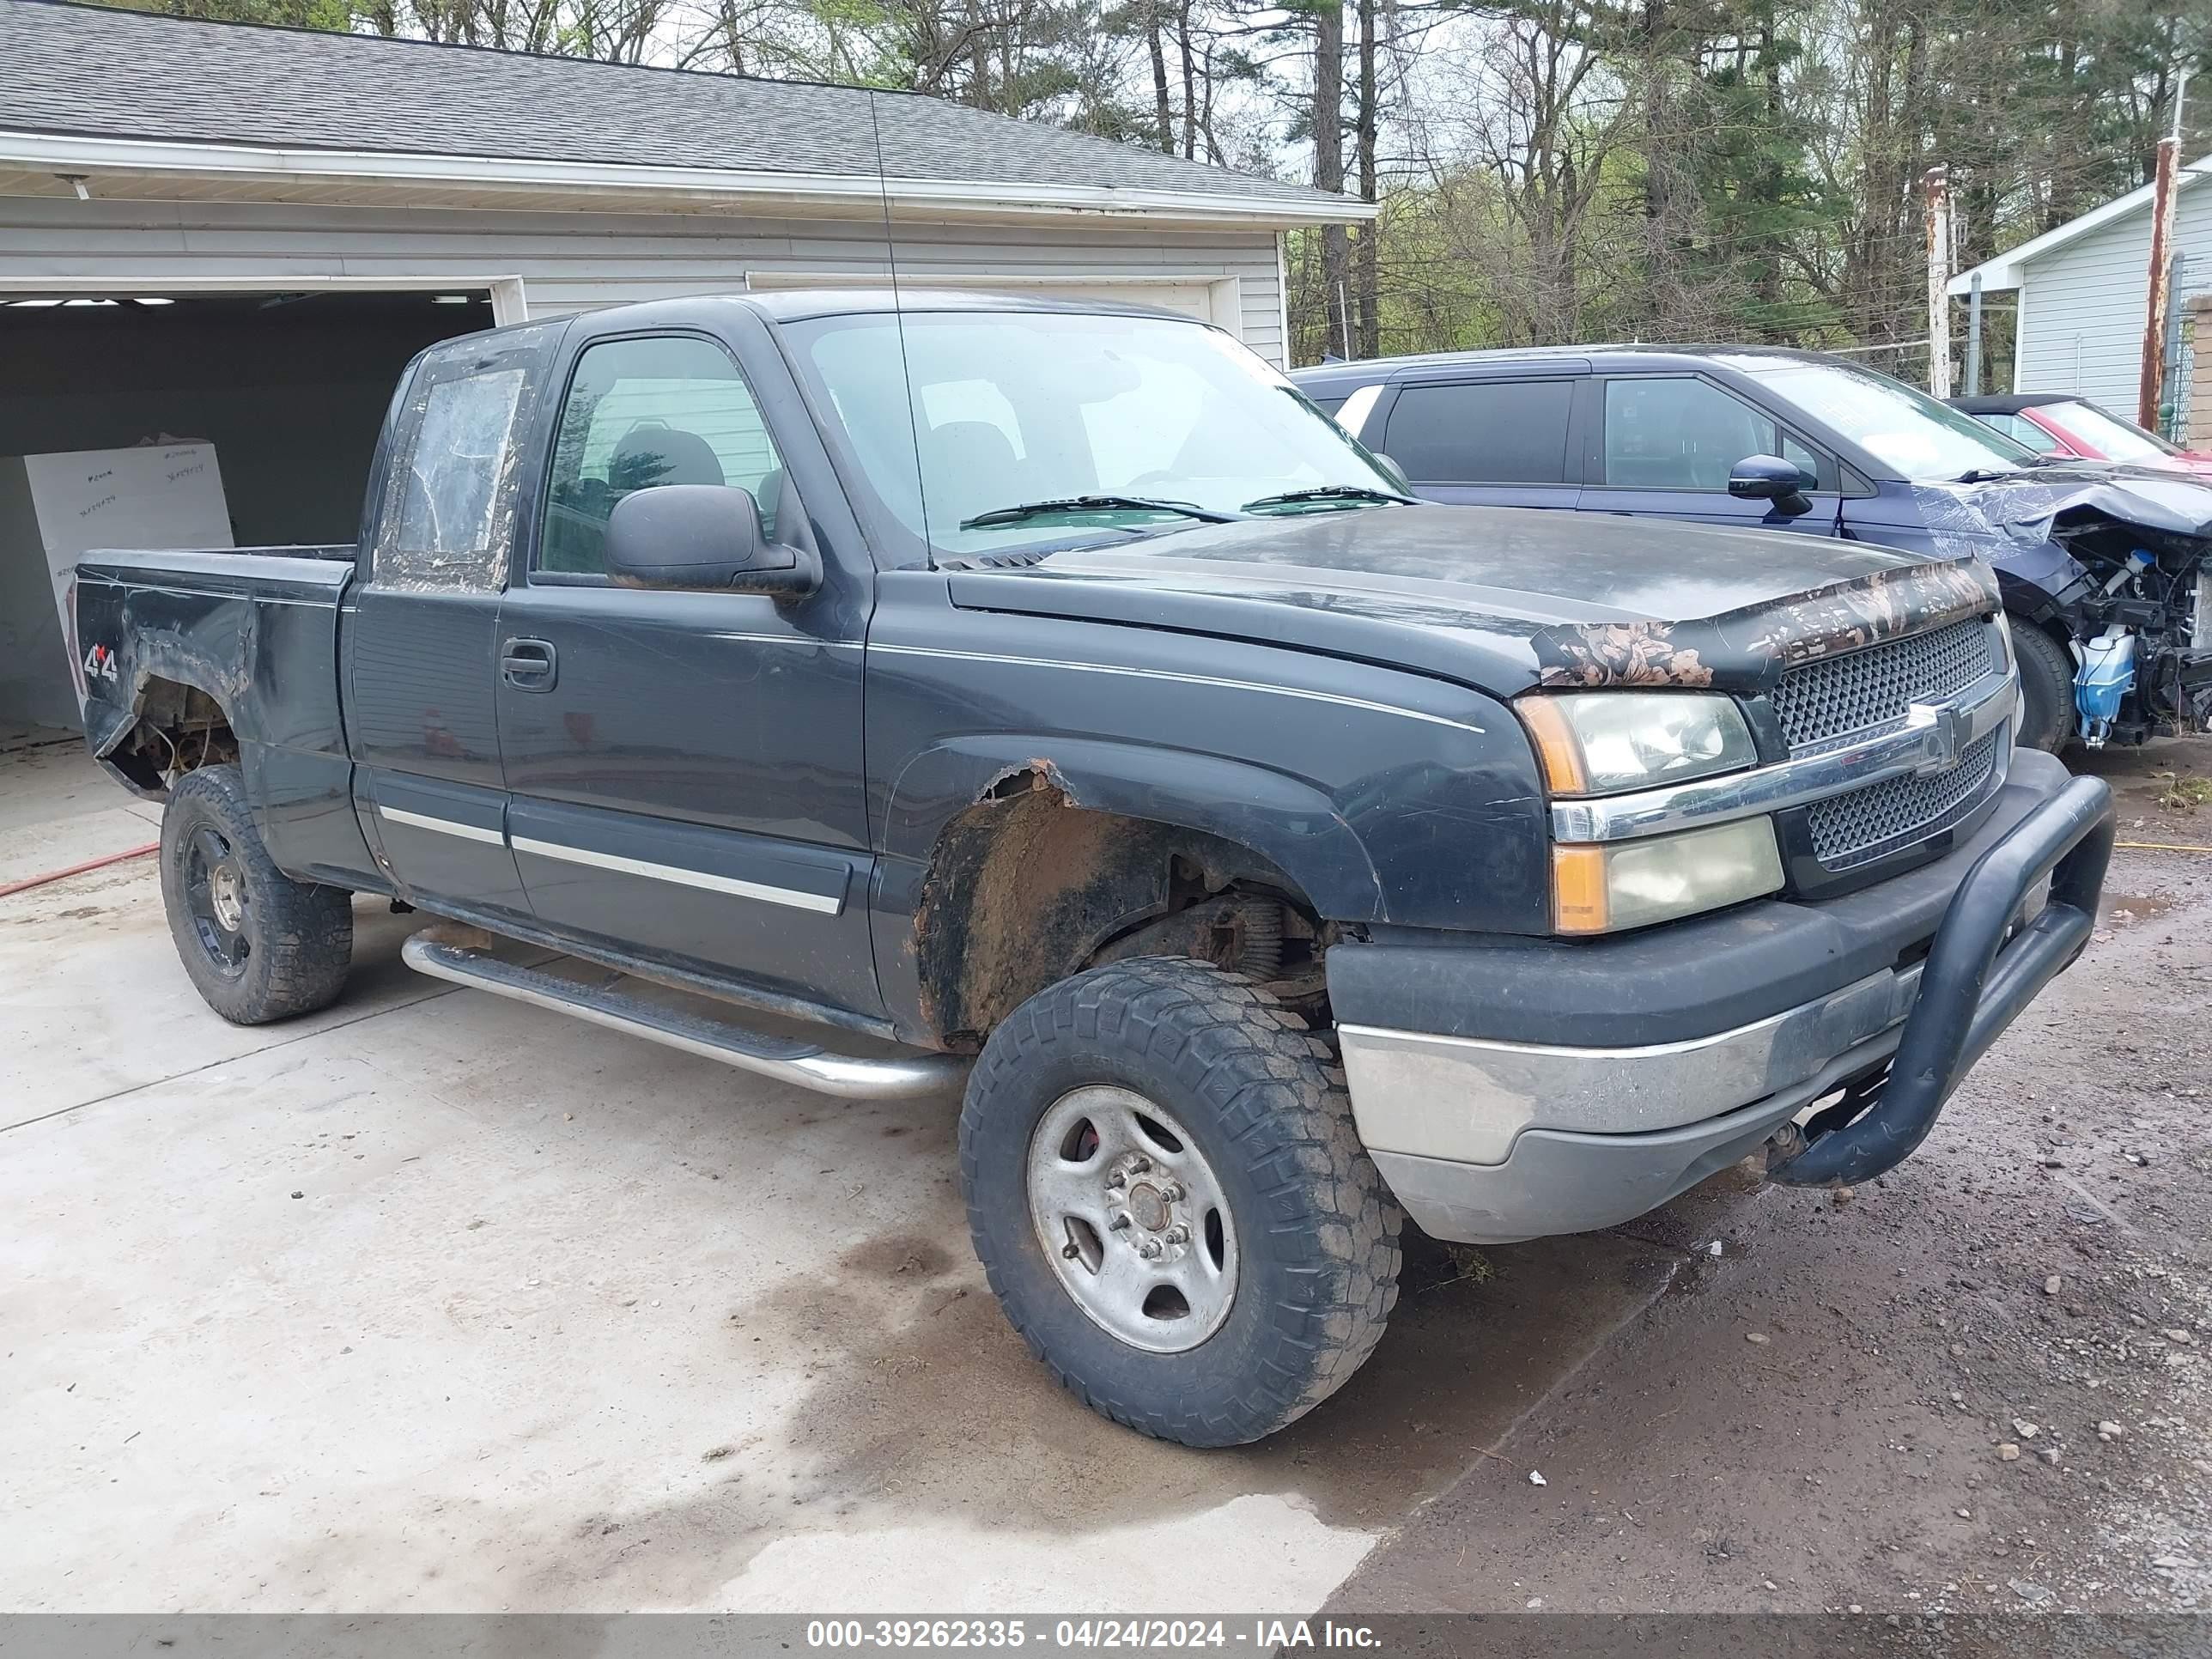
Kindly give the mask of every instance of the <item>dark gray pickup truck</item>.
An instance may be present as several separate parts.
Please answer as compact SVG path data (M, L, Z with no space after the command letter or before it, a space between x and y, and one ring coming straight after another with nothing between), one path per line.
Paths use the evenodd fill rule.
M356 895L380 895L437 917L404 947L416 968L848 1097L921 1093L966 1080L959 1148L969 1226L995 1292L1036 1354L1093 1407L1146 1432L1211 1446L1263 1437L1327 1397L1368 1357L1395 1297L1401 1213L1444 1239L1502 1242L1621 1222L1749 1155L1794 1185L1862 1181L1910 1154L1967 1067L2087 939L2112 833L2106 788L2012 742L2019 682L1987 568L1796 534L1407 502L1395 471L1218 330L1148 312L964 295L839 294L677 301L495 331L436 345L408 369L380 441L357 548L94 555L76 572L74 643L90 746L117 779L166 805L161 875L177 947L204 997L234 1022L296 1016L342 994ZM765 1035L751 1010L811 1021L813 1041Z

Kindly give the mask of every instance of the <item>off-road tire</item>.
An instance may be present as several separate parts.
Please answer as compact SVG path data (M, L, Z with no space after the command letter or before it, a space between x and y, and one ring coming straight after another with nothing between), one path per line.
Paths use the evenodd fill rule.
M205 1002L226 1020L242 1025L261 1024L313 1012L331 1004L343 990L354 940L351 895L340 888L294 881L274 865L252 819L240 772L235 765L216 765L190 773L172 788L161 823L161 875L166 915L183 965ZM212 830L234 861L245 898L241 935L246 947L243 963L228 969L204 940L194 920L187 891L194 836Z
M1102 1415L1151 1436L1202 1448L1260 1440L1303 1415L1345 1384L1373 1352L1397 1295L1402 1214L1357 1136L1342 1074L1304 1021L1242 976L1187 958L1127 958L1081 973L1030 998L994 1030L970 1077L958 1130L963 1185L974 1246L1008 1320L1061 1383ZM1070 1091L1096 1084L1127 1088L1167 1109L1212 1166L1235 1227L1238 1249L1237 1291L1224 1322L1194 1349L1148 1352L1112 1335L1083 1312L1047 1260L1028 1203L1027 1168L1031 1135L1047 1110Z
M2021 714L2015 744L2053 753L2063 752L2073 738L2075 728L2073 681L2075 667L2066 648L2039 626L2017 617L2009 619L2014 655L2021 682Z

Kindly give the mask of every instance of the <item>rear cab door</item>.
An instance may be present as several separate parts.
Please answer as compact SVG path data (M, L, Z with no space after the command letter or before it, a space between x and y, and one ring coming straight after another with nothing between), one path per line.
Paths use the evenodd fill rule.
M505 837L506 804L495 700L499 605L514 552L516 511L525 469L522 441L530 429L566 322L536 325L445 342L422 353L403 380L372 471L357 580L342 614L340 641L356 806L374 855L400 892L439 909L501 918L528 915L520 875Z
M866 913L872 871L862 765L861 666L873 571L822 443L766 325L744 306L700 301L672 304L653 323L635 311L573 325L535 445L543 465L525 506L526 545L500 616L496 701L514 858L539 926L562 937L777 997L872 1018L880 1011ZM755 495L767 538L811 548L825 574L813 593L781 602L764 594L615 586L604 549L610 515L625 495L672 483L743 489Z
M1587 370L1578 359L1559 363L1486 365L1481 374L1412 378L1384 390L1364 423L1364 441L1389 455L1406 473L1419 495L1444 503L1574 509L1580 489L1581 447L1577 439L1577 388Z
M1838 532L1840 473L1836 459L1734 387L1694 372L1596 374L1583 388L1583 510L1832 535ZM1752 455L1779 456L1799 466L1814 510L1793 516L1777 512L1766 500L1740 500L1728 494L1728 479L1736 463Z

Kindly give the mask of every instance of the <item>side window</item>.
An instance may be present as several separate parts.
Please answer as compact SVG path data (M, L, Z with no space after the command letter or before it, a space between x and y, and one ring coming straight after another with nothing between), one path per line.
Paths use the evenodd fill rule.
M1469 484L1554 484L1565 482L1567 435L1574 381L1557 380L1408 386L1401 391L1390 411L1382 447L1415 483Z
M1817 479L1818 460L1801 444L1784 437L1774 421L1711 384L1691 376L1615 378L1606 382L1602 441L1604 483L1614 487L1724 491L1734 464L1752 454L1780 454Z
M635 490L668 484L732 485L748 489L758 503L764 535L773 540L783 470L758 408L738 368L720 346L697 337L672 336L606 341L588 347L579 357L557 426L536 568L554 573L604 575L605 526L617 502Z
M372 578L389 585L423 589L495 590L504 584L514 532L516 459L514 444L560 325L539 325L459 339L433 348L417 362L392 410L400 443L385 481L372 553Z
M1781 436L1780 455L1797 466L1806 480L1805 487L1809 489L1820 487L1820 459L1815 453L1784 431Z
M2039 453L2050 454L2059 453L2062 447L2061 441L2046 429L2023 416L2002 415L1981 417L2004 434L2009 436Z

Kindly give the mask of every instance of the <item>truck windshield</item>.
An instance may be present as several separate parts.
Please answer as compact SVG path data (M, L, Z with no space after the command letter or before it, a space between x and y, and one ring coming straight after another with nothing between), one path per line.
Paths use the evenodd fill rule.
M1886 375L1851 366L1825 362L1791 362L1753 370L1772 391L1862 447L1899 478L1917 482L1960 480L1967 475L2014 471L2035 463L2034 453L1975 419Z
M1373 510L1404 498L1372 457L1278 374L1214 328L1165 318L1047 312L905 313L903 364L898 319L886 313L824 319L793 326L803 368L834 408L874 492L892 518L940 553L963 554L1109 533L1127 536L1189 527L1209 520L1257 514Z

